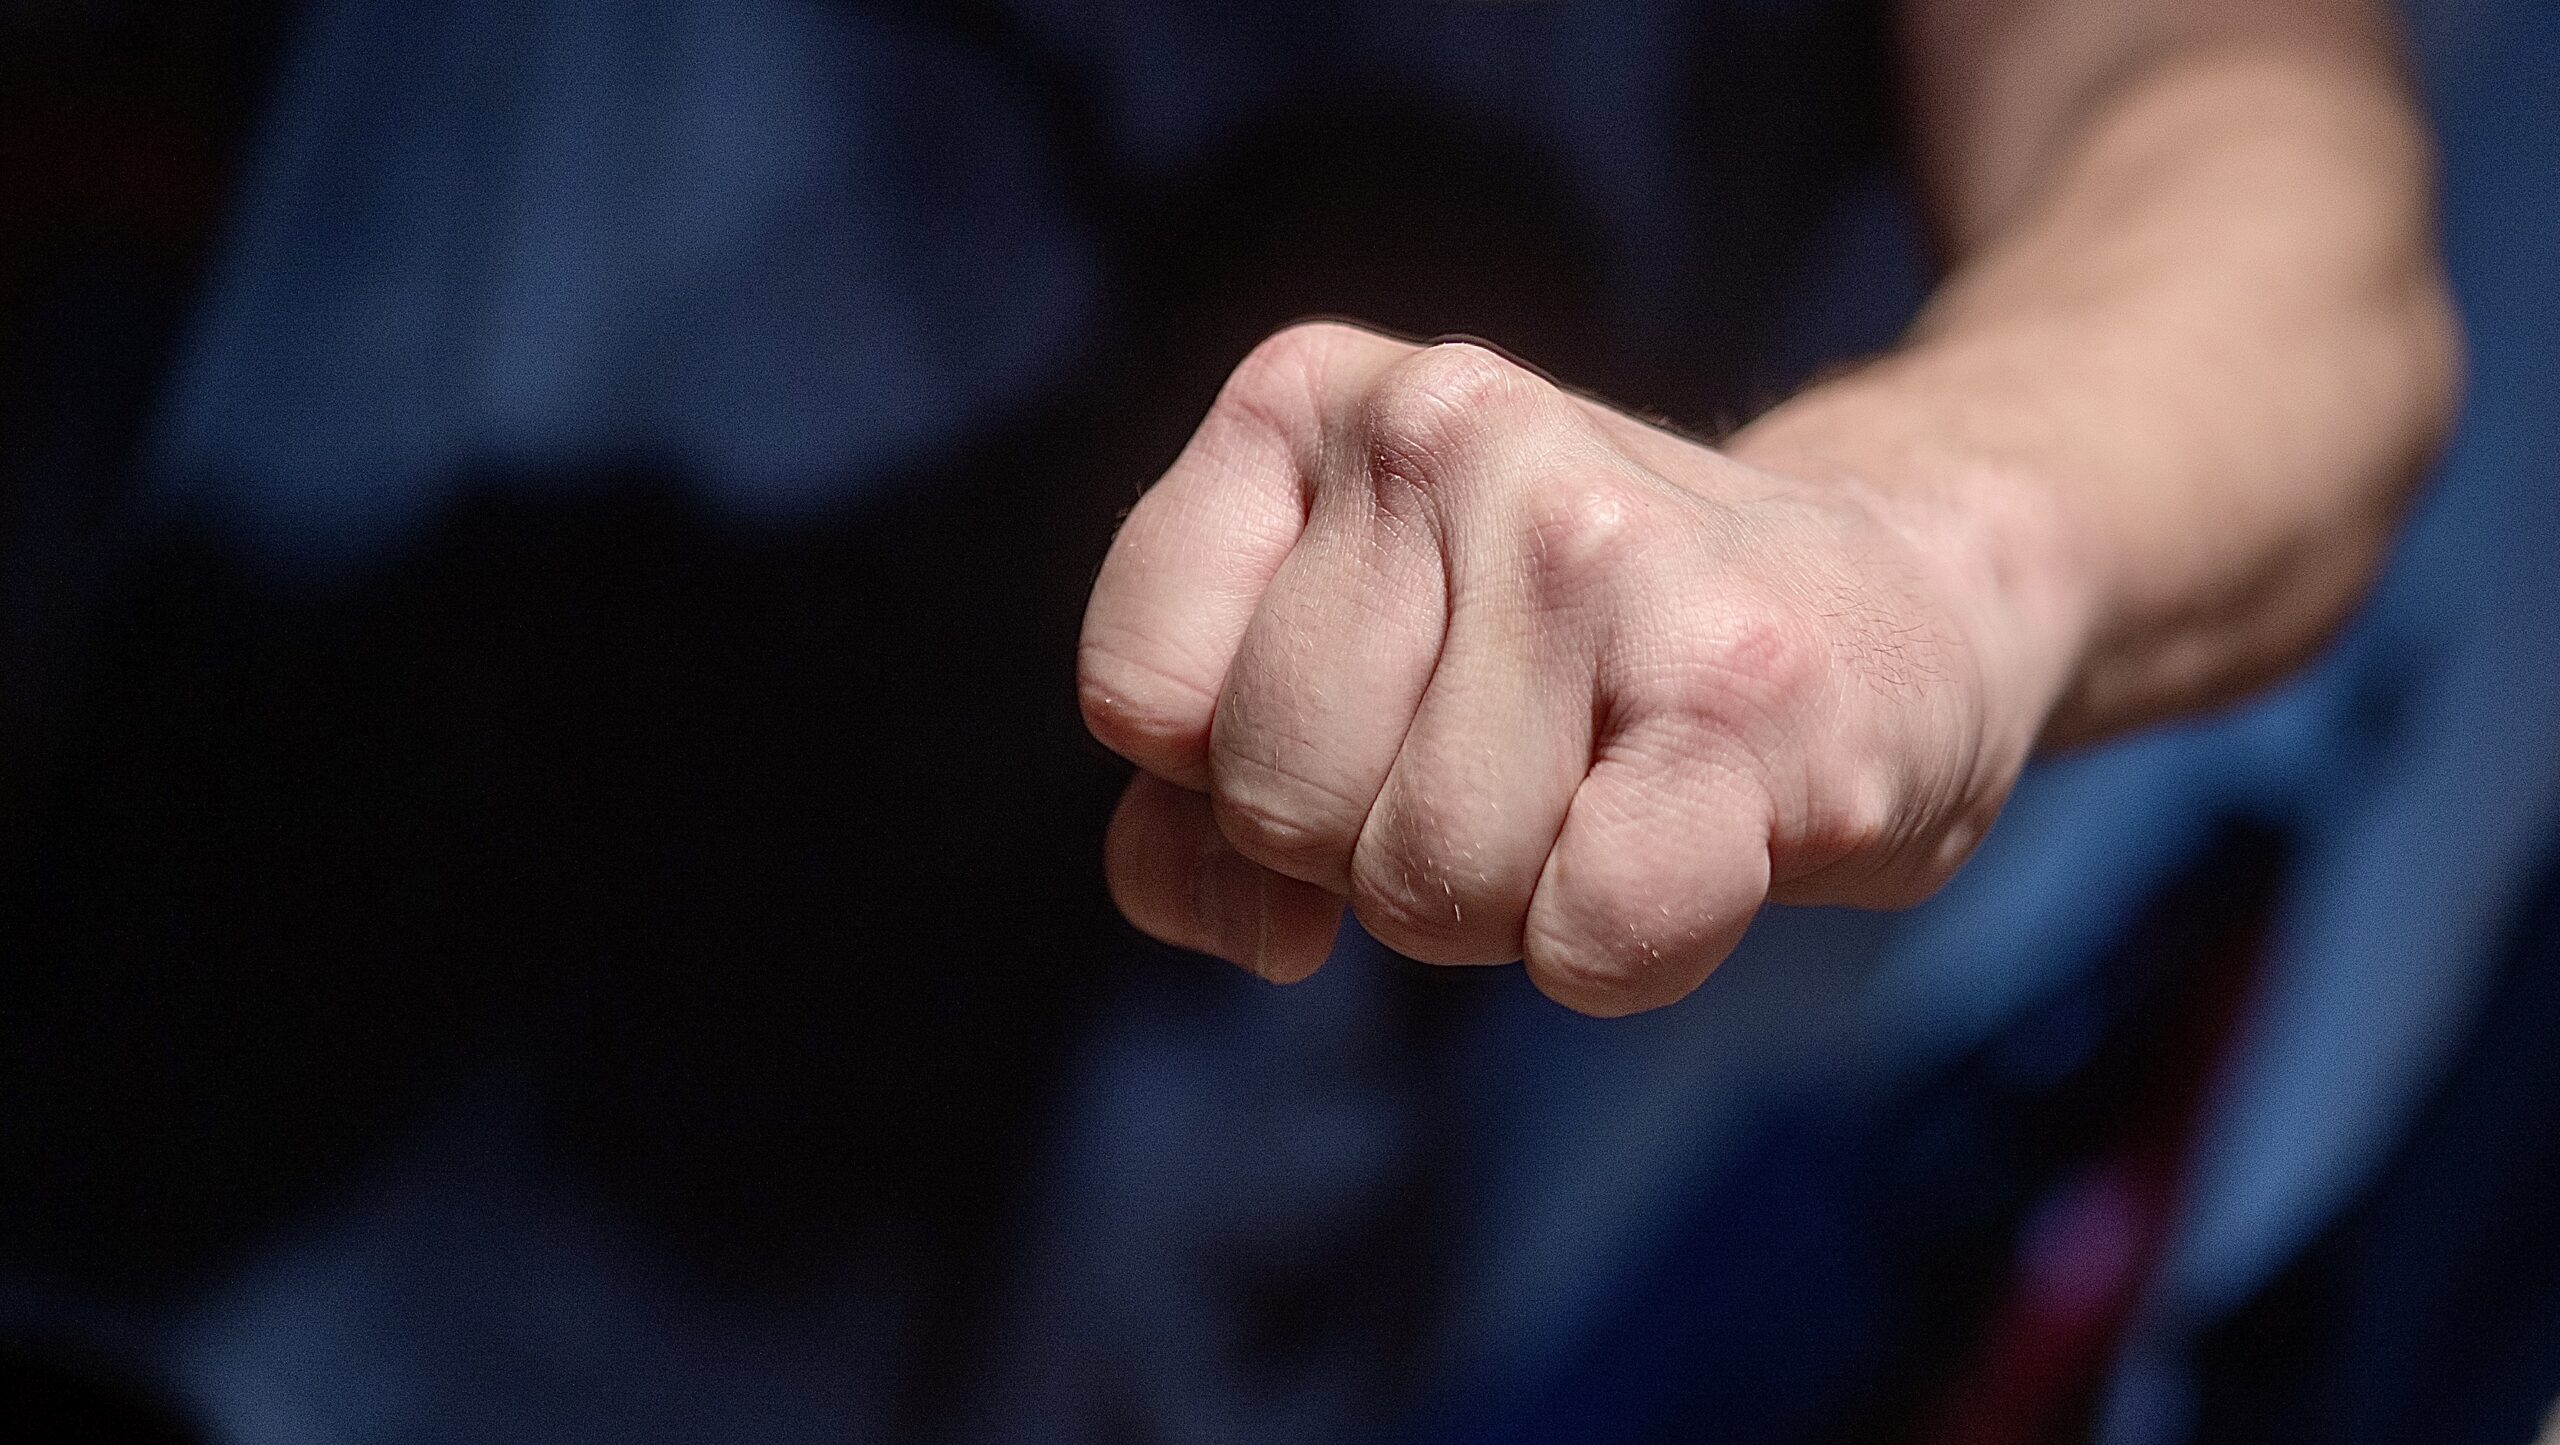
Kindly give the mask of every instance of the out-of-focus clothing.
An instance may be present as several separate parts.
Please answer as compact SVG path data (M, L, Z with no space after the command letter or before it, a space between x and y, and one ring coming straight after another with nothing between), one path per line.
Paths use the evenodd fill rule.
M2078 1004L2139 919L2236 819L2290 839L2271 943L2097 1416L2110 1443L2188 1439L2229 1395L2213 1335L2343 1226L2399 1241L2435 1216L2385 1204L2393 1165L2495 988L2560 814L2560 487L2552 486L2560 324L2531 256L2559 222L2550 16L2521 5L2453 6L2420 33L2447 142L2451 252L2479 360L2466 429L2375 601L2329 660L2261 703L2038 766L1973 864L1937 901L1901 917L1776 910L1695 998L1634 1021L1576 1019L1507 976L1424 974L1353 933L1315 982L1282 992L1046 914L1092 892L1079 757L1057 740L1077 562L1256 331L1318 309L1488 337L1618 399L1709 429L1891 336L1922 293L1927 262L1894 171L1883 19L1862 4L1603 0L1569 4L525 3L328 1L306 13L158 423L137 527L223 539L115 644L142 651L71 742L38 937L72 970L217 944L198 1003L331 1043L250 1100L332 1088L388 1102L274 1163L316 1178L207 1238L181 1288L83 1293L76 1269L0 1277L0 1327L86 1332L143 1361L224 1440L785 1440L939 1431L970 1439L1220 1440L1586 1438L1788 1440L1844 1424L1908 1327L1873 1187L1883 1158L1990 1179L1975 1140L1914 1138L1908 1104L1992 1058L2022 1098L2074 1075L2110 1020ZM451 994L474 1002L397 1074L376 1083L343 1032L429 1015ZM130 714L229 687L251 698L198 731ZM158 853L160 829L239 839L243 897L209 845ZM255 980L332 1007L285 1026ZM1642 1371L1593 1368L1593 1350L1632 1338ZM382 988L340 997L339 960ZM155 864L198 891L149 894Z

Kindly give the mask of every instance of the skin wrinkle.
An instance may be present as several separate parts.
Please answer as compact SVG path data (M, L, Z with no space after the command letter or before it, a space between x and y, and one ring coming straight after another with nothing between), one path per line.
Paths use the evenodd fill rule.
M2458 353L2426 229L2426 145L2363 0L1968 0L1969 19L1915 38L1913 87L1955 270L1901 348L1814 385L1710 451L1468 345L1415 346L1333 325L1291 329L1258 347L1221 398L1225 439L1186 452L1170 484L1143 499L1095 590L1102 637L1194 671L1201 649L1240 648L1205 731L1367 801L1341 879L1388 941L1439 957L1483 953L1516 935L1538 985L1577 1009L1610 1015L1667 1002L1706 975L1766 899L1895 907L1926 895L1976 846L2030 750L2220 700L2295 663L2341 620L2448 416ZM1257 875L1286 914L1287 964L1272 964L1279 914L1250 941L1265 971L1312 970L1321 898ZM1161 796L1114 829L1115 888L1144 886L1138 827L1216 828L1221 806L1170 807ZM1216 530L1221 491L1252 509L1241 539ZM1167 633L1111 626L1151 608ZM1234 621L1259 573L1258 621ZM1214 600L1198 619L1173 583Z
M1695 921L1689 928L1667 927L1649 937L1629 922L1622 936L1606 924L1607 917L1631 918L1637 910L1618 897L1576 877L1572 863L1560 847L1541 874L1524 939L1532 975L1561 1000L1589 1012L1612 1015L1669 1001L1659 995L1663 945L1669 944L1676 954L1716 941L1748 917L1749 909L1731 915L1714 907L1690 910ZM1578 815L1602 804L1610 785L1604 772L1595 769L1598 791L1589 780L1574 801ZM1596 892L1602 924L1577 926L1575 914L1592 911ZM1656 856L1659 840L1648 833L1632 857ZM1679 992L1695 983L1683 980Z
M1756 626L1739 620L1741 608L1719 617L1725 635L1703 634L1681 646L1673 629L1656 631L1653 646L1634 648L1639 655L1652 654L1652 662L1628 662L1626 643L1604 650L1599 686L1611 703L1597 736L1600 747L1642 731L1669 728L1681 744L1674 755L1710 755L1723 743L1739 747L1764 769L1773 760L1774 750L1794 729L1808 690L1800 681L1773 678L1753 665L1754 657L1775 655L1774 629L1735 641L1730 632Z
M1230 473L1267 468L1266 458L1278 456L1290 472L1303 476L1287 440L1270 417L1251 411L1240 402L1214 413L1184 450L1198 449L1197 465ZM1223 525L1235 525L1237 517L1214 506L1205 494L1190 504L1193 510L1209 515ZM1301 502L1296 521L1302 528L1305 514L1304 487L1300 488ZM1285 535L1274 535L1273 541L1294 541L1295 528ZM1262 434L1258 442L1249 434L1258 427Z
M1215 694L1183 671L1150 661L1143 654L1143 649L1111 646L1107 638L1087 638L1080 648L1081 653L1108 660L1109 666L1162 685L1202 707L1214 706ZM1131 689L1124 685L1116 689L1097 689L1097 697L1113 708L1125 706ZM1102 631L1109 633L1120 629L1105 627Z
M1387 920L1385 933L1437 955L1443 951L1428 943L1434 924L1423 903L1431 886L1438 887L1453 926L1465 924L1465 909L1458 897L1459 864L1473 865L1474 891L1490 896L1496 891L1496 877L1480 864L1481 847L1473 840L1452 846L1450 839L1475 839L1503 833L1501 791L1489 783L1500 776L1499 762L1486 749L1475 760L1483 779L1459 781L1446 790L1417 783L1407 762L1401 757L1354 847L1354 897L1364 921ZM1482 814L1460 824L1448 810L1452 791ZM1381 857L1392 862L1398 886L1394 895L1381 890Z
M1306 326L1279 332L1251 351L1212 404L1211 415L1236 414L1260 424L1275 443L1278 454L1289 459L1296 474L1301 520L1312 513L1316 480L1334 469L1329 465L1337 441L1325 425L1324 359L1332 338L1323 326ZM1286 410L1273 404L1271 393L1277 388L1289 404ZM1275 387L1274 375L1282 376L1289 385Z
M1420 498L1431 498L1450 480L1465 481L1471 463L1499 448L1506 429L1497 424L1507 418L1524 425L1553 415L1541 396L1520 386L1518 368L1484 349L1465 343L1444 343L1420 348L1389 367L1358 408L1358 427L1367 448L1368 480L1393 482Z
M1376 868L1361 869L1356 859L1382 852L1396 859L1400 896L1378 895L1372 885L1373 905L1360 911L1373 922L1382 914L1395 921L1384 931L1414 945L1424 934L1424 893L1414 874L1418 867L1423 885L1437 881L1453 925L1464 925L1465 909L1457 897L1450 855L1476 865L1482 849L1471 841L1451 848L1447 838L1478 838L1502 828L1501 766L1488 737L1476 750L1476 777L1454 783L1487 816L1472 828L1448 821L1436 791L1412 779L1409 748L1394 770L1355 852L1355 885L1376 877ZM1465 637L1491 634L1509 647L1496 647L1490 660L1498 668L1505 657L1548 646L1558 630L1527 624L1516 629L1517 637L1488 623L1487 614L1531 612L1539 606L1534 600L1523 606L1515 586L1468 587L1463 548L1444 525L1442 544L1435 549L1442 562L1451 622L1424 698L1416 713L1416 728L1434 707L1433 693L1444 692L1453 662L1463 668L1469 659L1452 653ZM1496 885L1495 875L1480 865L1474 869L1475 887L1490 896ZM1553 842L1552 835L1536 849L1540 867ZM1517 571L1504 556L1499 572ZM1505 947L1494 952L1516 958L1516 950Z
M1461 602L1450 544L1435 512L1427 512L1433 523L1429 529L1435 543L1427 549L1438 560L1442 593L1441 615L1444 620L1439 643L1403 737L1399 740L1398 757L1402 756L1430 701L1432 685L1446 666ZM1409 908L1415 885L1404 863L1399 862L1399 879L1407 898L1402 903L1377 896L1374 890L1361 890L1359 862L1362 846L1380 824L1378 813L1394 783L1394 763L1381 780L1378 795L1371 800L1350 842L1351 861L1347 870L1353 884L1355 913L1363 902L1372 907L1381 906ZM1381 504L1376 515L1383 527L1394 527L1397 519L1393 510ZM1369 490L1372 496L1382 495L1373 476ZM1395 820L1389 819L1386 826L1393 830ZM1416 488L1417 492L1428 495L1426 489Z
M1213 802L1220 828L1247 855L1280 872L1326 887L1337 887L1329 861L1335 849L1337 830L1319 821L1309 821L1304 808L1287 806L1312 794L1346 814L1365 812L1366 803L1305 775L1249 759L1246 763L1286 782L1279 802L1237 786L1233 779L1222 775Z
M1301 773L1296 779L1300 786L1309 787L1339 805L1341 814L1358 814L1358 820L1340 849L1345 859L1340 865L1309 864L1303 871L1321 874L1307 880L1328 887L1342 887L1350 882L1360 839L1368 832L1379 799L1374 796L1365 801L1315 782ZM1430 548L1441 557L1442 606L1439 648L1425 677L1424 693L1427 697L1429 677L1437 674L1450 634L1446 621L1454 612L1453 582L1446 566L1447 546ZM1302 829L1306 842L1280 850L1292 862L1332 853L1332 832L1318 824ZM1266 809L1252 816L1250 827L1260 841L1270 838L1275 827L1286 828L1290 822L1277 809ZM1361 509L1373 538L1379 531L1396 529L1402 519L1382 504ZM1370 558L1387 557L1390 570L1397 559L1413 556L1419 548L1395 548L1389 538L1379 537L1365 552ZM1289 673L1302 691L1317 691L1310 679L1323 676L1323 668L1301 666ZM1303 627L1295 630L1300 646L1313 646L1321 628ZM1383 627L1388 620L1383 599L1394 594L1390 589L1379 589L1377 602L1371 603ZM1419 707L1408 715L1404 731L1399 736L1395 752L1400 755ZM1300 739L1302 751L1321 753L1324 747L1318 740ZM1310 506L1311 524L1315 509L1324 506L1325 491L1319 483L1316 499ZM1373 499L1384 495L1373 480L1365 491ZM1219 757L1216 726L1212 725L1212 758ZM1221 797L1222 817L1234 817L1234 809ZM1319 606L1320 599L1310 595L1301 604L1312 610ZM1381 779L1381 795L1385 780Z
M1577 625L1543 625L1540 617L1578 617L1583 607L1559 606L1549 597L1528 593L1519 582L1496 582L1481 595L1469 588L1459 567L1459 546L1444 548L1452 591L1452 626L1446 646L1453 649L1463 632L1458 617L1477 619L1477 630L1491 630L1505 645L1494 657L1520 658L1528 652L1528 674L1538 676L1560 664L1590 675L1590 661L1573 661L1591 655L1586 643L1568 643L1585 629ZM1490 784L1501 775L1491 738L1485 738L1477 749L1477 770L1483 775L1468 790L1499 826L1504 794ZM1487 612L1513 620L1513 629L1487 624ZM1524 568L1514 559L1505 559L1502 573L1517 577ZM1471 861L1481 850L1470 842L1461 853ZM1609 582L1606 574L1591 574L1595 582ZM1480 874L1481 881L1490 881L1490 874ZM1539 571L1533 563L1525 571ZM1444 652L1444 670L1450 659Z

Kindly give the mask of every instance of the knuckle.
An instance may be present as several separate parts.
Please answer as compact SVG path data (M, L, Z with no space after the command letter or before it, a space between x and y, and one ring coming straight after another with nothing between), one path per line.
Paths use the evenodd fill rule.
M1633 720L1668 729L1683 742L1741 740L1756 754L1765 753L1771 743L1799 731L1809 708L1817 702L1828 677L1829 656L1812 626L1786 609L1772 604L1744 601L1724 606L1677 648L1663 648L1651 664L1633 668L1624 679L1622 698Z
M1450 904L1443 902L1435 910L1410 889L1381 888L1372 883L1355 882L1351 895L1355 915L1372 935L1400 953L1418 957L1438 952L1439 947L1458 936L1457 927L1453 924Z
M1079 645L1077 657L1077 696L1084 723L1097 740L1126 759L1139 764L1196 763L1205 749L1207 726L1215 705L1212 692L1171 669L1143 660L1127 649L1088 639Z
M1525 502L1530 571L1540 591L1561 601L1625 574L1632 554L1646 534L1643 518L1650 501L1639 482L1615 470L1580 467L1543 480Z
M1240 415L1266 430L1292 436L1317 424L1323 374L1355 329L1337 323L1299 322L1279 330L1255 345L1231 372L1211 411Z
M1547 383L1485 348L1465 343L1441 343L1423 348L1387 369L1372 387L1363 404L1359 422L1378 470L1409 485L1430 486L1500 433L1539 418L1546 408Z
M1950 881L1975 852L1997 816L1998 799L1988 799L1961 809L1939 826L1917 829L1905 826L1890 836L1891 863L1882 875L1877 893L1880 906L1897 909L1916 906L1932 897Z
M1375 335L1341 321L1309 319L1290 322L1268 335L1254 349L1254 355L1321 366L1347 346L1376 341Z
M1927 899L1948 883L1974 854L1989 831L1999 809L1996 800L1965 811L1922 849L1916 849L1920 859L1911 872L1910 897L1901 906L1913 906Z
M1373 934L1406 954L1434 953L1469 936L1470 919L1479 931L1487 921L1487 907L1460 892L1444 870L1415 864L1363 845L1355 855L1350 873L1351 895L1358 915Z
M1523 943L1528 963L1559 987L1574 1007L1603 1014L1635 1011L1666 993L1665 978L1672 966L1659 945L1646 942L1635 931L1564 932L1534 921Z
M1701 838L1697 848L1683 848L1656 830L1650 845L1618 849L1611 858L1585 858L1552 893L1543 892L1529 920L1523 947L1534 971L1560 1000L1586 1012L1618 1013L1656 1007L1688 993L1720 964L1768 897L1769 876L1765 846L1743 843L1735 830L1717 829L1722 841ZM1666 870L1662 855L1675 850L1686 856Z
M1738 693L1776 705L1792 705L1810 698L1826 671L1826 654L1812 628L1789 610L1763 603L1747 603L1732 609L1722 625L1708 632L1702 641L1700 662L1706 675L1721 681L1720 692Z
M1849 859L1883 860L1901 842L1901 809L1898 805L1899 790L1872 769L1849 776L1844 787L1814 810L1805 830L1804 852L1826 868Z
M1276 871L1304 880L1324 883L1339 877L1345 869L1361 813L1346 800L1315 784L1269 769L1240 769L1220 766L1212 790L1213 817L1220 831L1241 854ZM1240 770L1251 773L1250 779L1235 776Z

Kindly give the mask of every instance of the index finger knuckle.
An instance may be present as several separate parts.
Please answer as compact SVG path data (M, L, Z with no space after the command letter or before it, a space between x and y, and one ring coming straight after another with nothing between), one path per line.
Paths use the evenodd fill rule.
M1463 474L1500 439L1553 424L1559 401L1550 383L1488 349L1471 343L1445 342L1423 348L1382 372L1363 402L1357 422L1375 480L1418 490L1432 490Z

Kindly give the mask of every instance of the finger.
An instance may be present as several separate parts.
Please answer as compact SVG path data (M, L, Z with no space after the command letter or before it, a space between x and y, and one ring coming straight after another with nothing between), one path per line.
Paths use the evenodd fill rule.
M1486 659L1487 648L1453 631L1448 652L1467 666L1445 666L1435 677L1355 846L1350 868L1350 897L1363 926L1390 948L1426 963L1499 964L1521 958L1528 906L1589 757L1589 703L1566 706L1515 653Z
M1320 499L1302 543L1281 566L1239 646L1215 717L1209 766L1217 821L1242 854L1289 876L1346 894L1352 852L1392 765L1440 654L1447 602L1443 565L1435 539L1383 526L1360 502L1335 495Z
M1094 736L1143 769L1192 788L1206 788L1210 727L1232 657L1270 581L1306 526L1314 470L1322 463L1328 417L1340 412L1370 372L1413 348L1384 337L1338 325L1293 326L1264 343L1238 367L1172 469L1143 496L1113 541L1088 603L1078 654L1079 697Z
M1207 798L1142 772L1134 777L1111 822L1105 849L1107 884L1116 903L1134 927L1170 945L1220 956L1272 982L1295 982L1315 972L1328 954L1343 911L1340 899L1312 886L1271 872L1239 855L1215 827Z
M1521 497L1537 493L1559 468L1594 469L1604 457L1592 426L1551 384L1480 346L1445 344L1405 350L1375 372L1332 423L1335 436L1300 544L1279 570L1239 648L1213 731L1211 769L1219 822L1244 855L1291 876L1349 893L1357 847L1436 672L1487 670L1479 699L1454 686L1443 741L1464 747L1467 707L1508 708L1520 700L1521 680L1490 676L1533 666L1507 641L1476 657L1446 651L1454 599L1520 592ZM1394 859L1381 858L1387 925L1430 952L1421 935L1395 926L1458 910L1455 879L1427 869L1452 895L1398 916ZM1545 840L1535 841L1535 855L1501 871L1521 900ZM1468 939L1455 953L1469 956L1491 945ZM1489 611L1516 613L1517 599Z
M1577 426L1550 433L1532 424L1514 434L1549 437L1524 489L1507 504L1495 545L1468 529L1451 534L1451 619L1441 659L1354 853L1352 897L1363 924L1390 947L1430 963L1496 963L1521 958L1529 903L1592 758L1594 673L1612 599L1622 591L1655 504L1638 478L1604 460ZM1524 554L1515 538L1534 540Z
M1525 930L1525 965L1539 989L1573 1010L1614 1017L1672 1003L1696 988L1737 944L1768 890L1768 810L1744 767L1732 765L1665 729L1608 742L1578 789L1531 903Z
M1307 525L1297 547L1276 571L1238 647L1215 718L1210 751L1211 791L1220 825L1244 855L1292 877L1347 893L1353 851L1440 658L1451 584L1448 532L1483 520L1483 502L1495 493L1475 403L1516 369L1471 346L1405 348L1354 386L1330 393ZM1451 491L1475 497L1476 507L1450 504Z

